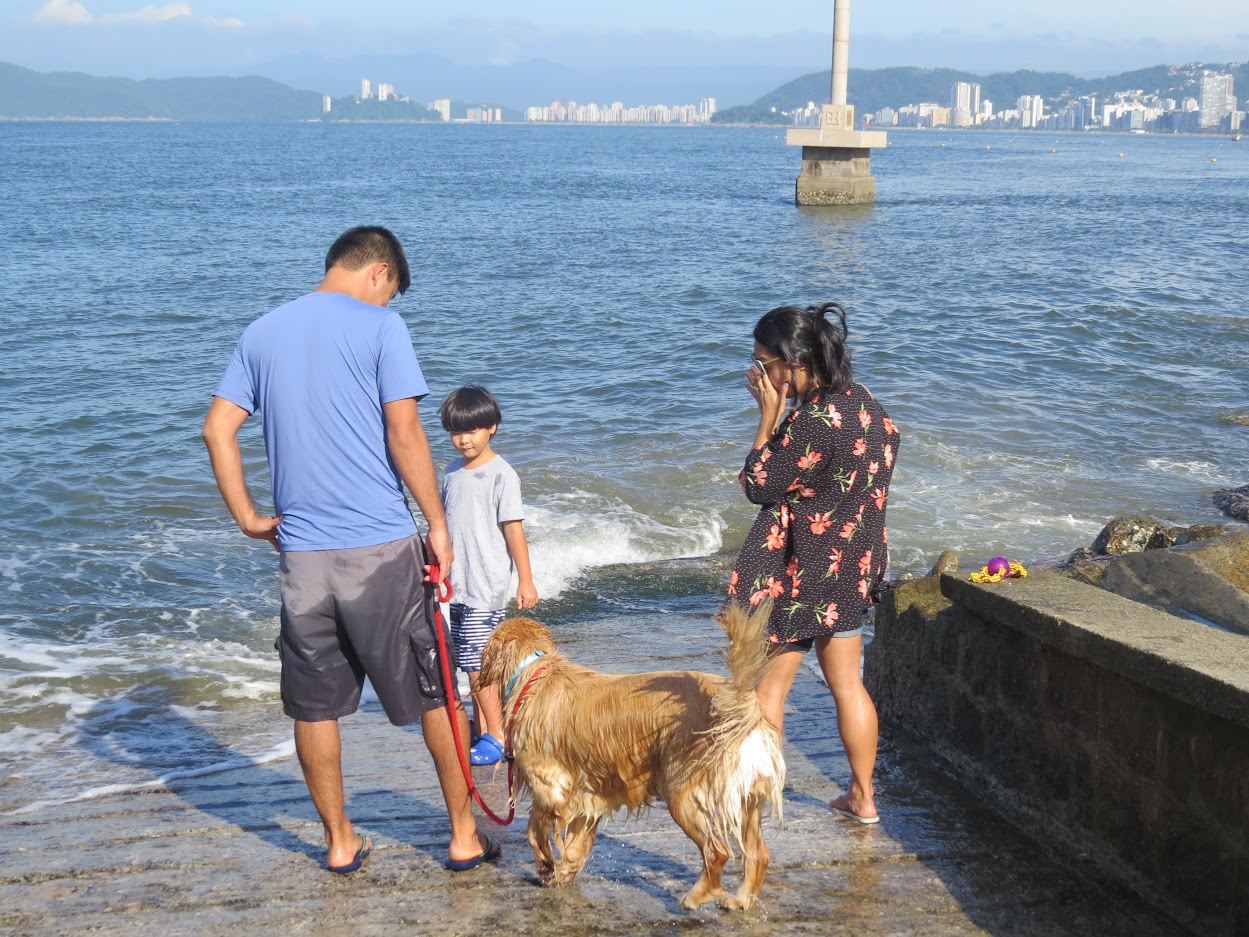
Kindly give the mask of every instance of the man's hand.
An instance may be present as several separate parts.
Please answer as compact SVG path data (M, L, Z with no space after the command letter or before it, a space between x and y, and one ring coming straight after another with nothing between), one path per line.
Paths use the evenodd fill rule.
M449 536L446 530L431 530L426 537L426 547L429 564L426 568L427 580L437 582L448 579L454 556ZM439 574L437 579L430 579L431 567L436 567Z
M278 539L278 526L283 518L254 514L252 516L239 524L241 531L249 538L268 541L274 549L280 552L280 547Z
M241 531L249 538L268 541L275 549L280 551L277 528L282 518L260 515L256 510L244 480L242 457L238 442L238 431L249 416L248 411L221 397L214 397L205 419L202 434L209 453L215 479L228 509Z

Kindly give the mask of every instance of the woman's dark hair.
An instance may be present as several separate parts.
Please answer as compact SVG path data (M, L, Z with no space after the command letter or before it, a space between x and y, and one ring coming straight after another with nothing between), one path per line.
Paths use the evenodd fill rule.
M852 383L851 360L846 344L848 333L845 310L837 303L827 302L816 307L782 306L767 312L758 322L752 334L756 342L774 352L789 364L806 366L818 385L836 393L845 392Z
M499 425L502 419L500 408L496 399L488 389L473 384L452 390L444 400L440 409L441 425L450 433L467 432Z

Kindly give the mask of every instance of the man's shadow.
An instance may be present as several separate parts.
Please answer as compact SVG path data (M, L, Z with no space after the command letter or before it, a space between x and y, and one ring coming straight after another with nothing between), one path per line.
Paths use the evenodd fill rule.
M258 838L273 848L304 856L317 865L324 865L325 853L320 833L320 822L299 769L284 770L222 744L210 731L178 711L170 701L147 698L141 708L146 714L137 718L115 703L99 702L83 718L79 728L80 742L93 756L149 774L188 805ZM444 803L377 786L353 790L347 778L345 795L351 821L366 833L382 835L408 845L441 866L446 857L448 822ZM660 901L674 914L682 914L677 902L683 891L669 891L661 881L692 882L698 871L679 859L641 849L620 836L602 833L586 867L589 875L632 886ZM513 865L538 888L525 829L529 817L519 811L509 827L478 816L479 831L498 839L501 832ZM412 767L434 771L417 724L400 729L388 727L395 735L395 744L411 752ZM475 777L492 809L501 814L507 786L480 772ZM350 747L351 725L343 728L345 750ZM367 717L385 719L374 707L365 707ZM560 891L575 902L576 886ZM293 751L279 755L283 762L294 757ZM289 827L308 829L304 837ZM691 858L698 855L690 843Z
M319 820L300 770L284 770L223 745L212 733L165 702L153 712L148 699L143 718L130 718L114 703L99 703L86 714L79 727L80 744L95 756L131 768L137 768L162 783L182 801L281 850L303 855L322 865L326 859ZM368 832L383 832L426 853L440 864L444 859L448 824L445 806L402 792L378 790L353 791L348 778L345 793L352 822ZM405 732L415 768L423 758L433 771L418 729ZM294 758L293 742L269 757L286 763ZM413 822L418 830L424 826L441 834L442 841L414 834ZM308 827L307 839L287 828ZM344 727L345 749L349 746L351 726Z

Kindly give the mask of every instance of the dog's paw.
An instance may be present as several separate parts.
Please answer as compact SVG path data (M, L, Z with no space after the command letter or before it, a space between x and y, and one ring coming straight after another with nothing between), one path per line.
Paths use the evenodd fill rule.
M726 893L721 889L711 889L696 885L679 901L679 906L684 910L694 910L709 901L717 899L727 900Z
M546 885L551 883L551 879L554 874L554 865L548 862L540 861L535 863L537 878L540 884Z
M719 905L723 910L736 911L746 910L755 906L758 902L758 896L755 894L745 894L739 893L725 897L720 900Z
M552 876L546 884L557 885L567 885L572 883L578 874L579 869L573 868L563 868L557 867L554 871Z

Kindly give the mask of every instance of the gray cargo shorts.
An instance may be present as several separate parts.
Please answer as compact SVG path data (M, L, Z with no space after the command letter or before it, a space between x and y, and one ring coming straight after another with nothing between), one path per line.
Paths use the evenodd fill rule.
M285 713L293 719L312 722L335 719L356 712L366 674L392 724L409 725L431 709L447 705L435 628L432 586L424 582L425 549L418 534L407 538L373 546L338 550L282 552L280 565L281 629L276 645L281 661L281 693ZM453 645L444 623L444 638L453 672L455 667ZM454 682L450 693L459 699Z

